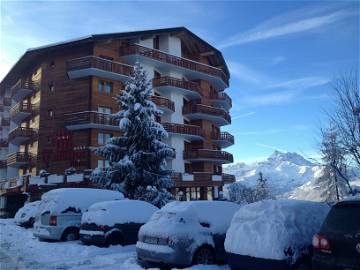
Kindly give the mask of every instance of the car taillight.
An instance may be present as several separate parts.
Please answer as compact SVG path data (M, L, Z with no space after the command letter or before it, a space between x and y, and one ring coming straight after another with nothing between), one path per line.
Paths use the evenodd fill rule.
M50 216L50 226L56 226L57 224L57 216Z
M108 229L109 227L105 225L98 225L97 228L99 230L104 231Z
M316 249L329 250L330 250L330 244L329 242L324 236L316 234L317 235L314 235L312 243L314 248Z

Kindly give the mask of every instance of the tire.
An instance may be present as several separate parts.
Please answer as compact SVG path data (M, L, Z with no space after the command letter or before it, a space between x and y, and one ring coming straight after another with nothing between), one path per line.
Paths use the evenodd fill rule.
M311 270L311 268L308 262L303 260L295 264L294 269L295 270Z
M79 230L77 228L71 227L73 228L67 228L64 232L61 238L62 241L74 241L79 239Z
M109 247L111 245L123 245L123 238L120 232L114 232L112 233L106 237L105 244L106 247Z
M215 258L214 252L212 248L208 246L201 246L195 253L193 259L193 264L206 264L204 265L214 264L216 263Z

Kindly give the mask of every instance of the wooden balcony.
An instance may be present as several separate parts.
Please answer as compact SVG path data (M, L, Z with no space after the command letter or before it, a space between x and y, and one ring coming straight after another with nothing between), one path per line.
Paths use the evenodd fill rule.
M164 97L160 96L152 96L151 99L157 106L158 108L164 112L166 112L171 113L175 111L175 103L170 100Z
M211 172L193 172L189 174L177 173L172 173L171 177L175 184L175 187L183 187L204 186L204 187L211 186L222 186L222 185L231 183L235 181L235 177L234 175L224 174L215 174Z
M215 132L211 133L211 138L213 142L222 148L225 148L230 146L234 144L234 136L227 132Z
M92 55L74 59L67 61L67 72L70 79L75 79L90 76L96 76L104 78L126 82L133 71L133 67L119 62L113 61L95 56Z
M222 109L205 105L201 104L190 104L192 103L185 105L183 108L183 115L187 117L190 120L204 119L215 123L220 126L226 125L231 123L231 119L230 114L226 111Z
M8 143L7 140L3 139L0 139L0 148L4 148L8 147Z
M40 87L38 83L28 80L20 80L12 87L11 88L11 96L14 101L19 102L25 98L32 95L37 91L41 88Z
M218 164L222 164L231 163L233 162L233 155L227 152L218 150L200 149L191 149L193 150L184 151L184 159L187 160L194 162L210 162Z
M117 121L113 118L111 114L106 114L93 111L85 111L81 112L66 114L64 119L66 128L69 130L73 130L92 129L92 128L97 129L103 129L107 130L120 131L119 125Z
M15 152L15 153L8 155L7 161L7 165L10 167L22 168L23 167L30 167L36 165L37 160L36 155L30 154L32 153L22 152Z
M224 92L217 92L219 93L214 93L210 95L210 97L212 100L212 104L217 107L222 108L228 111L232 106L232 101L230 97Z
M122 58L130 64L133 64L140 59L141 62L150 64L161 71L165 71L172 70L181 74L191 80L196 79L201 79L210 81L217 89L223 89L228 87L228 76L223 71L223 70L215 67L198 62L188 59L172 55L162 51L146 47L136 44L131 44L125 47L121 47L119 53Z
M5 160L0 160L0 169L8 168L7 167L7 161Z
M39 113L39 104L33 104L26 102L19 102L10 109L10 116L12 121L18 124L19 124L29 118Z
M202 95L200 86L197 83L180 79L172 77L167 76L163 76L163 77L153 79L153 87L157 89L156 90L162 94L166 94L172 91L175 91L180 93L186 97L190 99L197 99L201 98Z
M24 144L31 142L36 141L38 137L38 133L36 129L30 128L21 127L17 127L9 132L8 138L9 142L15 145L19 145Z
M203 131L200 126L182 124L170 123L162 123L163 126L166 131L170 134L174 134L182 136L189 140L199 140L203 139L204 136Z

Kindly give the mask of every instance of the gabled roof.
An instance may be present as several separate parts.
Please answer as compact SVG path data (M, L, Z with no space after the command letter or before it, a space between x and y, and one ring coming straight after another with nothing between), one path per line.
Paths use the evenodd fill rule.
M51 44L34 48L31 48L26 51L14 65L0 83L1 89L3 89L6 83L10 83L17 78L24 68L28 67L36 58L46 53L55 51L57 50L71 47L75 45L81 45L90 44L99 41L111 39L133 38L151 36L158 34L167 33L178 35L181 37L187 37L193 40L200 45L203 50L214 53L214 60L217 66L221 66L225 73L229 76L229 72L226 64L221 52L211 45L184 27L173 27L175 28L170 28L136 31L115 33L95 34L79 38Z

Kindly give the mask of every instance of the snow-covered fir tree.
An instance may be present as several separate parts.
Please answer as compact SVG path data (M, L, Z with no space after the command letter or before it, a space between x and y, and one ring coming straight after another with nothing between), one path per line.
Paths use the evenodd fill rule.
M230 184L227 188L230 202L231 201L240 204L247 204L255 202L255 198L254 195L255 191L253 188L245 186L244 184L237 182Z
M143 200L151 203L159 208L174 198L168 190L173 184L170 176L171 171L165 169L166 165L166 158L173 156L173 149L160 140L164 139L168 135L161 124L155 121L155 116L162 113L151 100L152 91L151 84L147 79L146 73L139 63L136 63L133 74L127 82L125 89L115 98L121 110L113 115L114 119L118 121L120 129L122 132L122 137L114 137L105 145L96 149L96 153L109 161L109 167L94 170L91 177L92 181L99 184L104 188L121 190L127 198Z
M263 177L263 176L262 172L259 172L259 178L257 179L257 183L256 185L254 194L255 200L256 201L264 200L273 198L267 184L267 179Z

